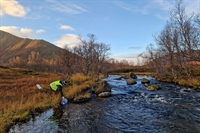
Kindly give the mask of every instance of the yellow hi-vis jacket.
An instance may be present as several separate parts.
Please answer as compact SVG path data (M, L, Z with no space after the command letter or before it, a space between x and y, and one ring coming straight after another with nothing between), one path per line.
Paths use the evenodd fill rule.
M62 83L61 85L60 80L56 81L55 81L50 84L51 89L55 91L56 91L59 85L62 86Z

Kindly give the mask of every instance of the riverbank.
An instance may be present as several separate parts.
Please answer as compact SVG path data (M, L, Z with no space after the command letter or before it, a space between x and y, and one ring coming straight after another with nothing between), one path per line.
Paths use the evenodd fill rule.
M30 117L36 113L40 113L47 109L57 105L59 102L60 98L50 91L49 87L49 83L55 80L62 78L62 76L58 74L50 73L43 73L35 72L30 70L15 68L10 68L1 66L0 69L0 115L0 132L7 132L5 131L9 129L9 127L17 122L22 121L26 121ZM40 91L36 86L36 84L40 84L42 88Z
M200 81L199 83L200 79L200 76L194 76L193 78L189 79L187 79L187 78L183 76L182 78L178 79L175 81L169 79L158 77L158 75L156 73L152 72L134 72L134 74L139 75L145 75L154 77L156 80L164 82L172 83L183 86L191 87L195 89L200 89Z
M46 111L47 109L54 108L60 106L61 97L60 94L56 94L49 88L49 84L53 81L61 79L62 80L66 80L63 74L36 72L30 70L18 68L11 68L0 66L0 123L0 132L7 132L11 126L18 122L25 122L35 115L42 112ZM70 100L79 95L82 91L87 89L88 87L93 85L96 82L92 78L84 76L80 74L75 74L70 77L68 86L64 86L63 91L66 98ZM38 89L35 84L39 84L43 89Z
M16 68L0 67L0 105L1 103L0 112L0 132L6 132L10 127L12 125L20 121L26 121L36 114L45 111L50 108L58 107L61 99L61 97L52 92L49 88L49 85L52 81L60 79L65 80L65 76L61 74L49 73L42 73L36 72L29 70ZM80 74L75 74L70 77L69 83L71 84L63 88L65 97L70 100L76 97L86 96L80 93L86 90L96 83L95 82L94 79L84 76ZM199 87L198 79L194 79L193 81L188 82L184 80L180 80L180 85L188 86L196 86ZM146 72L135 72L136 75L146 75L156 77L156 73ZM36 84L40 84L42 87L41 91L36 86Z
M117 75L110 75L109 77L104 79L112 88L112 96L107 98L99 98L97 97L86 103L82 104L77 104L69 103L66 107L62 109L63 113L58 122L53 124L51 123L53 122L47 112L52 112L52 109L40 115L34 121L30 121L22 124L18 124L10 129L10 133L23 132L37 133L46 132L55 132L92 133L107 133L132 132L136 133L140 132L142 133L163 132L167 133L172 132L181 132L200 133L199 117L200 119L200 92L192 89L188 87L179 86L174 84L168 83L160 82L156 80L150 76L137 76L138 78L136 80L137 84L131 85L127 85L126 80ZM146 86L140 82L145 78L158 85L162 87L162 89L155 91L150 91L146 90ZM45 118L42 116L46 114Z

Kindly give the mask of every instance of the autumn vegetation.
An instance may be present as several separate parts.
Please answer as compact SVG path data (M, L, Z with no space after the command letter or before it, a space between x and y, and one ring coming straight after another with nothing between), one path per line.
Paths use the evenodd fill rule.
M98 81L109 74L134 72L136 74L142 74L151 75L155 77L159 80L176 83L181 85L194 87L195 88L200 88L200 14L195 15L186 13L182 0L178 0L175 6L175 8L170 11L170 17L162 31L158 35L154 35L155 40L155 44L149 44L147 47L145 52L138 55L143 58L143 64L140 66L129 62L125 60L119 61L109 57L110 45L97 41L97 37L93 34L88 34L88 41L79 36L80 44L72 48L66 47L55 52L51 53L50 50L56 48L53 46L48 50L49 54L55 55L55 57L51 59L45 59L39 47L37 51L29 51L25 59L19 56L15 56L9 59L8 64L0 66L0 132L5 132L8 128L11 125L18 121L27 120L29 116L37 112L41 112L49 108L58 106L61 99L60 95L55 94L49 89L49 85L52 81L60 79L67 80L69 84L64 89L64 94L66 98L70 100L76 97L88 97L88 94L83 93L93 86ZM21 47L24 40L27 43L31 41L27 39L25 39L15 46L15 53L17 48ZM2 54L6 51L0 46L0 60L4 55ZM36 86L36 84L40 84L43 89L39 90ZM36 46L40 45L37 41L33 41ZM34 45L27 45L28 49ZM47 49L47 45L42 45L46 49ZM43 40L42 43L46 43Z
M95 82L92 77L82 75L78 73L73 75L69 78L65 76L65 75L61 73L56 73L58 74L47 72L49 73L40 72L36 72L31 70L18 68L9 68L1 65L0 70L0 100L0 132L6 132L7 129L16 122L29 120L28 119L37 112L40 113L50 108L55 108L60 106L61 96L53 92L49 87L49 85L52 81L60 79L68 81L68 85L63 88L64 95L69 101L74 98L79 96L85 97L89 97L82 92L88 90L91 86L95 84ZM38 89L35 84L40 84L43 89Z
M28 115L32 114L33 113L37 110L42 110L58 104L59 97L53 94L40 92L35 85L38 83L42 86L45 90L49 88L49 83L53 81L53 80L60 79L60 76L56 74L46 73L42 73L34 72L30 70L14 68L10 69L11 68L1 66L0 71L0 78L1 76L0 83L0 105L1 103L0 110L0 132L5 132L5 131L13 122L27 119Z

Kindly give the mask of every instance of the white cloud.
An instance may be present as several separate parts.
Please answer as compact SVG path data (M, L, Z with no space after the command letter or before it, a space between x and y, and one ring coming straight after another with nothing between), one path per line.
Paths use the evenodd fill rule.
M0 9L0 16L3 16L4 14L4 13L3 9ZM0 6L1 8L1 4Z
M148 3L144 5L145 4L139 5L135 5L135 3L141 2L139 1L131 1L132 3L119 1L115 1L115 4L122 9L127 11L139 13L144 14L148 14L149 12L149 8L150 8Z
M169 18L168 16L163 15L159 14L155 14L156 17L161 20L167 21Z
M160 7L161 10L168 11L172 8L173 8L174 2L175 1L167 0L169 1L165 0L152 0L153 4L151 4L155 6L156 4L159 8Z
M74 28L71 27L66 25L62 25L61 27L60 25L60 29L69 30L74 31Z
M6 32L10 33L16 36L24 38L31 38L36 35L39 34L46 32L45 31L41 29L42 30L33 31L32 29L26 28L20 28L16 26L2 26L1 25L0 30L2 30Z
M111 56L111 58L113 58L119 61L125 60L130 61L136 63L138 62L138 57L139 59L138 55L140 54L123 54L125 55Z
M70 49L72 49L76 47L80 45L78 44L71 44L66 46Z
M183 5L185 5L186 11L186 13L195 13L200 12L200 0L183 0ZM170 11L168 10L173 9L176 3L176 1L168 0L152 0L152 2L158 6L161 10Z
M150 13L155 9L163 10L164 11L168 11L173 7L174 1L170 0L148 0L144 1L146 2L137 0L129 1L121 1L117 0L119 1L115 1L115 4L122 9L128 11L138 13L145 15Z
M42 30L38 30L37 29L36 34L40 34L45 33L45 30L41 29Z
M58 38L55 42L56 45L63 48L65 45L72 45L80 42L79 37L78 39L79 36L78 35L70 34L66 34Z
M51 3L51 5L49 5L49 9L64 13L76 14L80 14L87 11L87 10L76 4L72 2L68 1L63 1L51 0L47 0L45 1Z
M33 29L24 28L21 28L20 31L20 33L25 34L28 36L31 36L35 33L31 30Z
M15 0L1 0L0 5L1 9L0 10L0 16L3 16L4 14L8 14L8 15L17 17L21 17L25 16L28 11L28 8L27 10Z

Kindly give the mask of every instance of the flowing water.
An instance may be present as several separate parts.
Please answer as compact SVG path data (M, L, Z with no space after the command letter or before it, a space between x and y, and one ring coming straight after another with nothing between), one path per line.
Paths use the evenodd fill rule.
M30 122L19 125L19 124L12 127L9 132L11 133L15 132L34 133L53 133L57 132L62 133L200 133L200 94L197 90L191 89L187 87L183 87L168 83L157 82L154 78L150 77L142 76L138 76L137 84L133 85L127 85L125 79L119 80L115 80L118 75L112 75L105 79L109 84L112 88L112 96L107 98L98 98L94 96L92 100L86 103L80 104L76 104L70 103L64 108L62 108L63 116L57 121L48 118L54 113L52 109L44 113L39 116L35 120L31 120ZM162 89L155 91L147 91L145 86L141 82L141 78L146 78L150 80L151 84L155 84L159 85Z

